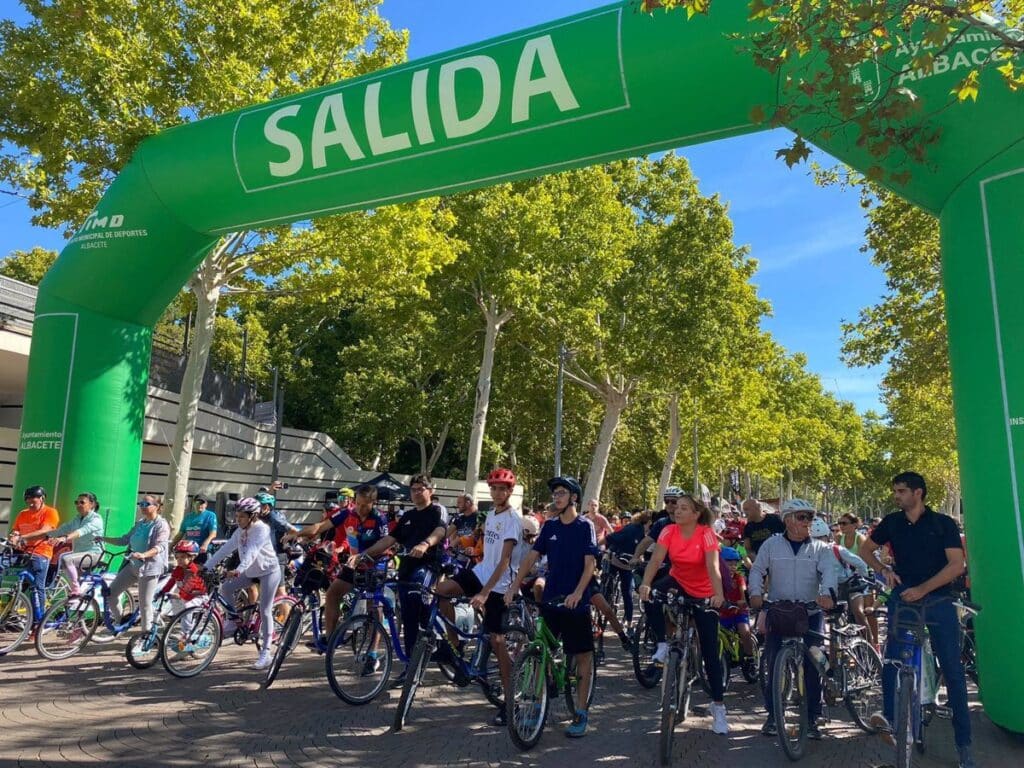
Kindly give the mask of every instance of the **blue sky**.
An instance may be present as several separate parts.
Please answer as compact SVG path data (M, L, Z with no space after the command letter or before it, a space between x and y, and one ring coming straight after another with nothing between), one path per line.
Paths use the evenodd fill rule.
M763 324L789 351L806 353L810 369L821 376L823 385L862 410L879 409L878 386L883 369L850 369L839 360L841 321L855 319L860 308L875 303L885 290L884 277L859 250L863 240L864 218L855 193L815 187L806 165L791 170L775 157L775 150L789 142L788 132L775 131L689 148L681 152L689 158L704 194L719 193L730 205L737 244L748 244L761 266L754 280L760 291L774 306L774 315ZM419 58L605 4L603 0L516 0L504 3L463 0L384 0L383 13L395 26L410 29L410 58ZM39 245L59 250L64 242L59 233L31 227L29 209L15 198L0 197L0 254ZM6 7L0 18L24 19L23 10ZM818 155L818 162L831 164L829 156Z

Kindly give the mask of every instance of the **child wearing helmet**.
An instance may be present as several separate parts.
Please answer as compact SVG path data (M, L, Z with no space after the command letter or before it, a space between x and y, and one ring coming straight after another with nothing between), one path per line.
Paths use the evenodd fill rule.
M755 642L750 629L749 611L746 602L746 582L742 567L742 557L734 547L723 547L720 552L720 561L725 563L731 575L731 584L723 578L724 596L728 602L736 604L737 607L723 607L720 611L720 624L723 628L736 631L740 638L742 651L745 659L753 657Z
M177 594L171 596L174 615L186 609L200 605L207 592L206 585L200 574L200 567L196 560L199 553L199 545L192 540L182 539L173 548L175 566L172 570L170 578L158 594L168 594L177 589ZM182 629L187 633L191 628L185 625L191 614L182 621Z

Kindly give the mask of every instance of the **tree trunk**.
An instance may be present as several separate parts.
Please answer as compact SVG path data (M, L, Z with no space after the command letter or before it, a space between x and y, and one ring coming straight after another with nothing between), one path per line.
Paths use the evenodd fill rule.
M495 299L491 296L486 304L481 296L477 301L485 320L485 334L482 358L476 390L475 402L468 448L465 485L465 493L474 493L480 470L482 448L486 425L496 342L502 326L512 315L507 311L499 315Z
M426 437L422 435L416 438L420 451L420 472L424 474L428 474L427 468L428 464L428 461L426 449Z
M222 250L218 249L208 256L190 279L189 286L197 301L197 308L193 339L183 377L175 435L171 451L171 465L164 500L165 513L173 534L179 529L185 512L191 463L195 444L195 433L203 378L207 365L214 333L217 304L225 276L221 264Z
M681 428L679 416L679 401L680 397L678 393L672 393L668 404L670 428L670 439L661 474L655 506L659 506L666 490L671 483L671 478L681 441Z
M789 499L793 498L793 474L791 468L787 467L785 472L786 474L786 489L784 499Z
M610 385L603 390L605 411L599 436L598 442L595 448L587 478L584 494L581 504L585 504L592 499L599 499L614 437L620 422L622 414L628 404L629 389L615 390Z
M434 467L441 456L443 452L452 423L449 419L445 424L443 429L425 466L424 472L429 475L432 475Z
M751 476L749 471L745 470L743 473L743 494L744 499L751 497L752 489Z

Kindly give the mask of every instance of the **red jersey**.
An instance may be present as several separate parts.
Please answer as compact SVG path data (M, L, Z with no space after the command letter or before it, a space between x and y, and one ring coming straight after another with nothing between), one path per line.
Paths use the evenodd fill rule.
M695 598L711 598L714 593L705 555L708 551L719 552L718 538L709 526L697 525L689 538L685 537L677 524L669 524L662 532L657 542L666 548L671 565L670 574L689 596Z
M743 575L737 571L732 574L731 585L726 586L726 582L723 577L724 596L727 601L733 603L740 603L745 602L746 581ZM720 618L733 618L737 616L749 614L747 608L727 608L723 607L720 611Z
M178 586L178 595L182 600L188 601L206 594L207 592L205 583L199 575L200 571L199 566L193 562L185 566L176 566L171 573L171 578L160 593L164 594L170 592L174 587Z

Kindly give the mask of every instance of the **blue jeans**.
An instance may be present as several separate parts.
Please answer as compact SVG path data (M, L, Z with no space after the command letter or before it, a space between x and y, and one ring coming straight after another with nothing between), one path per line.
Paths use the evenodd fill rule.
M46 581L49 565L49 559L43 556L32 555L29 560L27 571L31 573L35 579L31 595L34 620L38 622L42 617L45 611L46 589Z
M955 742L958 747L969 746L972 741L966 680L961 657L959 619L951 597L939 600L932 594L925 617L932 649L944 677L954 732ZM899 659L902 644L894 639L896 630L892 623L898 615L902 623L910 619L910 610L915 604L901 601L895 590L888 603L888 615L890 619L890 638L886 641L885 659ZM895 694L897 671L896 665L886 664L883 668L882 680L883 688L883 714L889 722L893 724L895 713Z
M822 715L822 689L821 680L816 669L805 655L804 662L804 673L809 721L813 723ZM767 633L764 651L766 655L767 682L764 692L764 702L769 718L773 718L773 681L775 660L783 641L781 636ZM823 645L823 638L813 632L822 633L824 624L824 615L820 611L809 615L809 632L803 637L806 647Z
M406 656L410 658L417 639L421 623L424 617L424 605L421 590L413 586L408 586L403 583L398 586L398 595L403 627L403 643ZM399 576L400 581L422 585L428 577L429 568L422 566Z

